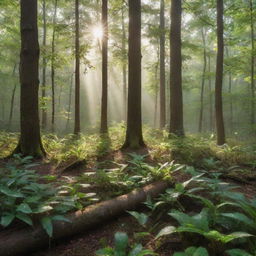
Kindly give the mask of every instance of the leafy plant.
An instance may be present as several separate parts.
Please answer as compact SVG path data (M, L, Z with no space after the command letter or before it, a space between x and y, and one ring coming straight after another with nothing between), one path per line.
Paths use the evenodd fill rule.
M137 256L154 255L158 255L150 250L144 249L142 245L138 244L132 245L130 248L129 244L129 240L127 234L122 232L117 232L115 235L114 248L108 247L98 250L96 253L97 256Z

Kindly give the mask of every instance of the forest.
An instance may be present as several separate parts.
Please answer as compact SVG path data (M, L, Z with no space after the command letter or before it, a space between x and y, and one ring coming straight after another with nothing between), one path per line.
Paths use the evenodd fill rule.
M11 0L0 0L0 252L0 256L150 256L256 256L256 100L255 76L256 60L256 0Z

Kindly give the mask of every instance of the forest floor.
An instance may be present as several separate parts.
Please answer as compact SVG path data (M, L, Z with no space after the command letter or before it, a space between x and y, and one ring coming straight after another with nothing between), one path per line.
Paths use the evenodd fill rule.
M240 187L235 189L250 198L256 196L256 159L254 146L242 145L232 141L224 147L216 147L214 140L189 136L183 139L175 138L171 139L164 137L154 130L147 131L146 137L148 148L133 152L119 150L123 136L115 129L110 136L112 141L110 146L109 140L103 140L97 136L82 137L79 141L74 142L68 138L61 139L52 135L44 136L44 144L49 155L47 160L32 167L38 174L72 184L81 183L91 183L90 187L81 192L94 194L91 202L110 199L129 192L133 189L148 184L153 181L164 178L163 174L158 170L167 162L186 166L195 170L201 170L212 173L221 173L221 180ZM184 244L176 237L166 240L156 240L153 234L140 238L136 238L135 234L145 232L145 228L138 224L135 218L126 212L113 219L94 227L89 230L70 238L61 241L49 243L49 248L35 253L30 256L94 256L96 251L107 246L114 246L114 234L121 231L127 233L131 244L140 243L146 248L150 249L162 256L171 256L175 251L184 250ZM11 134L0 137L0 157L8 155L18 139ZM186 173L178 171L170 174L173 184L181 183L192 177ZM145 206L141 206L138 210L147 214L148 210ZM196 211L197 206L189 205L191 211ZM0 167L4 167L7 162L1 161Z

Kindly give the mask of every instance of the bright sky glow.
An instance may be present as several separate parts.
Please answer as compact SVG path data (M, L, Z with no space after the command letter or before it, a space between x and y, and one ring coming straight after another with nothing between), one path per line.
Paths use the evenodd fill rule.
M100 39L98 40L102 39L103 35L103 29L101 25L97 25L93 27L92 30L93 37L96 39Z

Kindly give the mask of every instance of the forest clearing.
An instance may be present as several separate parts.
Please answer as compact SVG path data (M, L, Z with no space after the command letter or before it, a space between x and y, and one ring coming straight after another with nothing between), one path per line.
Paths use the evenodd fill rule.
M255 63L256 59L255 40L255 0L57 0L24 0L16 1L0 0L0 7L0 197L0 256L22 255L27 256L146 256L150 255L167 256L256 256L256 162Z

